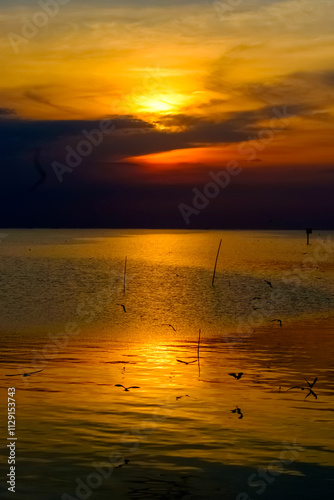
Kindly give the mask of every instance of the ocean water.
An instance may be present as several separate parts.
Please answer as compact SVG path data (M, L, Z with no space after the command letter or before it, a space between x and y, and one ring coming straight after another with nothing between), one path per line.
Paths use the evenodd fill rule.
M15 387L16 415L16 498L43 500L76 498L155 499L292 499L298 495L304 500L330 499L334 492L334 433L333 429L334 355L334 232L314 232L307 247L305 232L260 231L34 230L2 230L0 249L1 332L0 377L1 406L0 481L4 498L14 498L7 490L7 387ZM213 270L220 238L222 243L213 287ZM43 369L30 377L10 375ZM316 398L306 388L317 377L313 388ZM139 386L128 391L114 385ZM239 381L228 374L243 372ZM234 411L238 406L244 418Z

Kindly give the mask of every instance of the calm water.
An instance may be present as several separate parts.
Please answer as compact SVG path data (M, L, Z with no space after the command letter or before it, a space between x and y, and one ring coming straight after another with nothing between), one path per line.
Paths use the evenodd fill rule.
M320 500L334 497L334 433L333 429L334 351L333 319L334 315L334 233L313 233L309 247L304 232L48 230L1 230L5 235L0 239L1 327L0 383L1 403L1 485L4 498L48 500L73 498L118 499L282 499ZM6 400L8 387L16 387L17 494L6 492L7 457ZM285 391L292 386L305 386L318 377L313 389L318 399L299 389ZM220 237L222 241L214 288L210 283ZM43 368L43 372L26 378L5 376ZM232 372L244 372L239 381L228 375ZM125 391L113 384L140 387ZM126 458L130 462L111 471L110 464L121 465ZM96 473L96 467L104 467L106 478ZM124 261L127 256L127 268L124 293ZM230 410L240 407L244 418ZM287 446L295 447L293 452L285 452ZM192 361L188 366L176 360ZM198 365L199 328L201 335ZM279 464L283 456L291 459Z

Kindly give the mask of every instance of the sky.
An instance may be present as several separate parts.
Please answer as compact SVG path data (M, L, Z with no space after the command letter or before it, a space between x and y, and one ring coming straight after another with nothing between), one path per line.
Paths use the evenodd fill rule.
M334 68L333 54L334 0L204 0L114 0L0 0L0 60L2 71L0 86L1 209L0 227L70 227L201 228L333 228L334 201L333 192L334 166L333 156ZM213 180L215 174L228 181L220 184Z

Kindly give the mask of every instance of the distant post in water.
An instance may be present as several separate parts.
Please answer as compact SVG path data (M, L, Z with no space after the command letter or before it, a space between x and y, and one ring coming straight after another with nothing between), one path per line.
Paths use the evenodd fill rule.
M307 240L307 245L309 245L309 235L312 234L312 228L306 228Z
M215 278L216 270L219 254L222 241L222 240L221 238L219 245L217 253L216 258L213 274L212 282L212 286L214 286L214 282Z
M126 276L127 260L127 255L125 258L124 271L123 288L123 292L125 295L126 289Z

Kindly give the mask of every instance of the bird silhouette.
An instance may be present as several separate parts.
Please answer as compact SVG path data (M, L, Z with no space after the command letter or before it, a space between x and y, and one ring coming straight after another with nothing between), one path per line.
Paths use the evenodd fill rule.
M312 383L310 383L305 379L307 378L304 378L308 385L308 387L312 389L315 384L316 383L318 378L316 377Z
M122 464L120 464L116 466L113 467L115 468L120 468L124 465L128 464L130 460L128 459L124 459L124 463Z
M184 361L177 359L178 362L186 364L186 365L197 362L197 359L189 362Z
M237 374L235 373L229 373L229 375L233 377L237 380L238 380L243 376L243 372L241 372Z
M141 387L137 386L131 386L127 388L124 385L120 384L115 384L116 387L123 387L125 391L129 391L130 389L139 388Z
M264 280L272 289L273 287L270 281L266 280Z
M6 375L7 376L20 376L27 377L32 375L36 373L42 372L43 370L44 369L32 372L22 373L18 374L14 374Z
M279 322L281 328L282 326L282 320L278 319L274 319L270 321L273 322Z
M171 327L176 333L176 329L172 326L174 325L168 324L162 324L162 326L168 326Z
M317 398L317 396L311 388L307 387L308 388L302 388L302 390L308 390L309 392L305 398L304 399L308 398L310 395L311 393L316 400Z
M126 309L124 305L122 304L117 303L117 305L120 305L123 309L124 313L126 313Z
M243 418L243 414L240 408L239 409L237 405L236 407L237 408L233 410L229 410L233 413L235 413L239 414L239 415L238 419L242 419Z
M308 398L310 395L311 394L313 395L315 399L317 399L317 395L314 392L310 387L305 387L307 388L300 386L294 386L290 388L287 391L297 388L301 389L302 391L306 390L310 391L309 392L305 397L304 399Z

